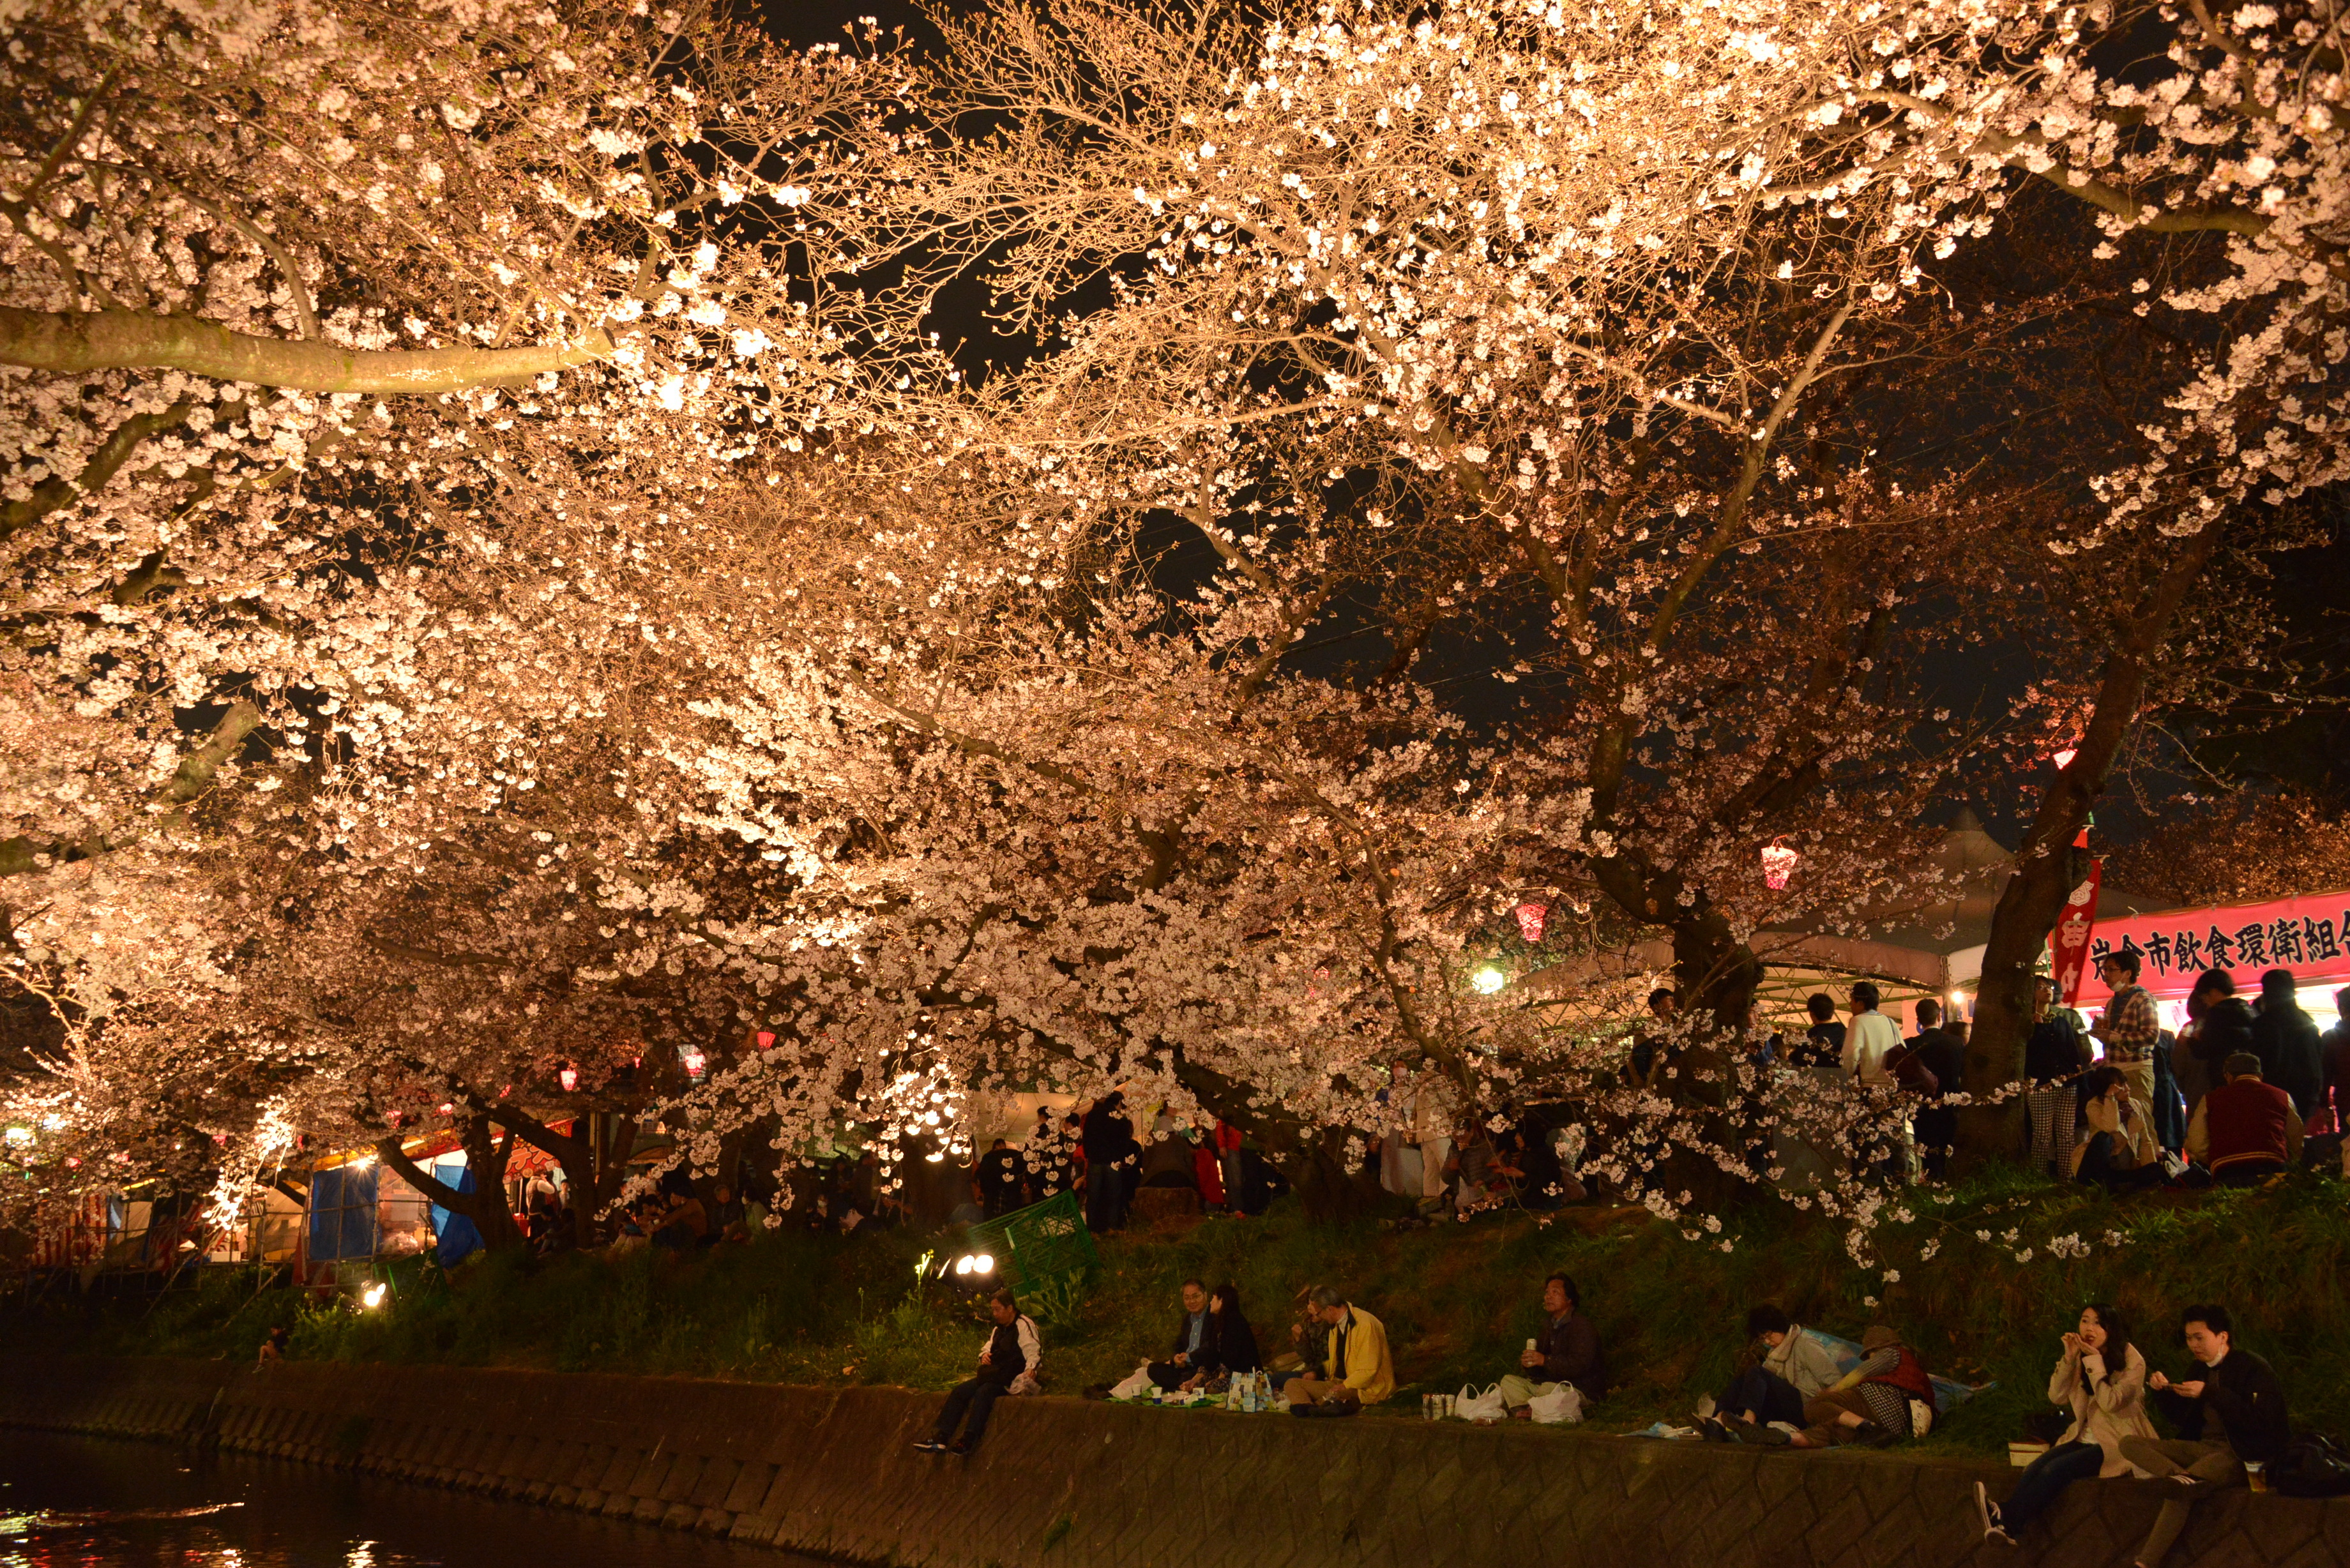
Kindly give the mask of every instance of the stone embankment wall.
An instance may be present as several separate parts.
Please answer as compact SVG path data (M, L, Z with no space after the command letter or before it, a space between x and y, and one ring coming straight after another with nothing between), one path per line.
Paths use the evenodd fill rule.
M2161 1498L2152 1482L2075 1486L2022 1552L1981 1547L1971 1514L1972 1481L2011 1482L2004 1467L1860 1453L1814 1455L1622 1438L1587 1432L1364 1417L1337 1421L1131 1408L1055 1398L1004 1400L983 1449L968 1460L914 1453L938 1397L879 1387L839 1390L481 1369L286 1363L260 1372L219 1362L52 1358L0 1361L0 1420L14 1425L187 1441L728 1536L853 1563L975 1568L1514 1568L1539 1563L1571 1568L1925 1568L1974 1563L2099 1568L2126 1564ZM2236 1491L2205 1501L2167 1568L2350 1568L2350 1501L2316 1502Z

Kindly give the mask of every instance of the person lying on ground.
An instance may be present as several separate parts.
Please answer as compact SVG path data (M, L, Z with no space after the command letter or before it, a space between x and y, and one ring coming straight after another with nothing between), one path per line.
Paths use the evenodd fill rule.
M2071 1409L2072 1421L2050 1449L2031 1463L2003 1502L1991 1502L1984 1483L1975 1482L1973 1491L1983 1540L2014 1547L2024 1529L2051 1505L2074 1480L2116 1478L2137 1473L2122 1451L2126 1439L2153 1439L2157 1435L2146 1411L2146 1366L2141 1353L2131 1344L2127 1320L2110 1304L2096 1303L2083 1308L2074 1330L2063 1334L2063 1349L2047 1387L2050 1402Z
M995 1402L1004 1395L1035 1392L1041 1360L1041 1344L1034 1321L1019 1312L1012 1292L1001 1288L990 1298L990 1312L994 1326L980 1355L976 1376L956 1386L946 1397L930 1438L915 1442L917 1449L967 1455L981 1443ZM960 1438L954 1436L959 1423L963 1429Z
M2252 1186L2289 1168L2300 1159L2304 1125L2285 1091L2263 1081L2259 1057L2247 1051L2230 1055L2224 1064L2225 1082L2199 1100L2188 1129L2187 1150L2189 1159L2208 1168L2216 1181L2228 1186Z
M1561 1382L1574 1385L1586 1401L1604 1397L1607 1384L1604 1356L1595 1324L1579 1314L1579 1291L1573 1279L1562 1272L1547 1276L1543 1292L1544 1325L1530 1346L1519 1355L1520 1371L1503 1376L1499 1386L1503 1402L1515 1418L1530 1418L1531 1400L1555 1392Z
M1187 1386L1211 1348L1212 1324L1209 1294L1201 1281L1187 1278L1180 1286L1180 1294L1183 1309L1168 1359L1149 1364L1147 1369L1149 1378L1161 1390Z
M1805 1430L1791 1440L1796 1447L1821 1448L1857 1442L1881 1448L1917 1435L1910 1405L1915 1400L1932 1409L1934 1396L1930 1378L1920 1358L1888 1325L1872 1325L1862 1336L1863 1360L1834 1386L1804 1404Z
M1840 1380L1835 1361L1826 1347L1808 1334L1779 1307L1766 1303L1751 1310L1745 1322L1750 1345L1742 1355L1740 1369L1721 1397L1701 1401L1698 1413L1700 1430L1709 1441L1735 1440L1779 1447L1788 1442L1787 1435L1773 1429L1773 1423L1801 1428L1806 1402L1826 1392Z
M1384 1327L1378 1318L1351 1304L1343 1293L1329 1286L1317 1286L1310 1294L1313 1310L1327 1331L1326 1347L1318 1366L1288 1379L1282 1387L1284 1399L1294 1411L1326 1404L1337 1407L1379 1404L1392 1395L1395 1387L1394 1369Z
M2232 1323L2223 1306L2192 1305L2181 1314L2182 1337L2190 1356L2204 1369L2200 1377L2174 1384L2158 1370L2146 1379L2153 1403L2180 1434L2175 1441L2132 1436L2120 1442L2121 1456L2138 1470L2167 1480L2176 1490L2165 1501L2148 1536L2133 1561L2136 1568L2158 1568L2187 1521L2191 1501L2243 1479L2245 1462L2266 1464L2280 1457L2291 1438L2283 1388L2272 1367L2259 1356L2231 1346Z

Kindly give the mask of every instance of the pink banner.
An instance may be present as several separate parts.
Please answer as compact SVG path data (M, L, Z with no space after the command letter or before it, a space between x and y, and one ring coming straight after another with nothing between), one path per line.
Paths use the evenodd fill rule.
M2086 1008L2110 995L2093 966L2111 951L2136 951L2141 959L2141 983L2159 998L2182 999L2189 992L2198 975L2209 968L2227 970L2241 992L2257 992L2262 972L2272 968L2291 969L2303 992L2324 985L2350 983L2350 890L2255 904L2178 911L2097 921L2089 945L2092 966L2081 983L2081 1005ZM2304 995L2302 1005L2322 1014L2333 1011Z

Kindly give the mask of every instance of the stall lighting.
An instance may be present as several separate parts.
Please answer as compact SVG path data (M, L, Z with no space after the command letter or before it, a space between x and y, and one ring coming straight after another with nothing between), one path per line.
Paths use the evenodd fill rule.
M1472 974L1471 981L1473 988L1482 994L1490 995L1497 993L1507 984L1507 977L1500 968L1490 965L1479 969Z
M31 1128L19 1126L11 1126L5 1129L5 1137L7 1144L19 1146L28 1144L32 1141L34 1136Z
M687 1048L681 1051L681 1062L690 1080L699 1082L706 1073L707 1058L703 1053L696 1049Z
M2075 748L2065 748L2053 753L2052 760L2060 771L2068 768L2078 753Z
M986 1275L993 1273L994 1261L990 1253L965 1254L954 1261L953 1271L958 1276Z

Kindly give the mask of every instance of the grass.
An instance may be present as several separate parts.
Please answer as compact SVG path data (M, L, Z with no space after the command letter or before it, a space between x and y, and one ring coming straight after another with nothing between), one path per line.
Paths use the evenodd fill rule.
M1058 1393L1117 1379L1166 1347L1182 1278L1235 1282L1268 1352L1285 1345L1295 1293L1312 1282L1336 1282L1387 1324L1403 1386L1388 1413L1417 1415L1415 1393L1492 1382L1537 1326L1539 1282L1553 1268L1574 1274L1606 1346L1617 1388L1591 1418L1618 1430L1678 1415L1729 1375L1749 1304L1774 1300L1800 1320L1851 1337L1878 1320L1895 1324L1939 1374L1998 1386L1947 1418L1929 1445L1943 1452L1995 1452L2038 1407L2058 1341L2085 1301L2110 1301L2134 1314L2150 1364L2182 1372L2176 1314L2191 1302L2219 1300L2238 1317L2238 1343L2277 1363L2303 1424L2350 1429L2350 1314L2344 1303L2350 1224L2340 1183L2304 1174L2268 1190L2122 1199L1997 1177L1934 1195L1916 1189L1889 1203L1859 1262L1845 1224L1773 1206L1734 1217L1714 1231L1617 1210L1484 1218L1471 1226L1311 1225L1291 1211L1106 1240L1101 1268L1079 1293L1041 1303L1050 1386ZM250 1358L271 1326L287 1325L296 1357L698 1376L806 1384L867 1383L941 1389L969 1373L983 1332L974 1307L913 1291L916 1259L941 1241L892 1234L846 1240L793 1230L687 1262L664 1256L481 1259L445 1279L404 1265L387 1310L365 1314L224 1274L152 1305L52 1303L7 1325L16 1344L109 1353Z

